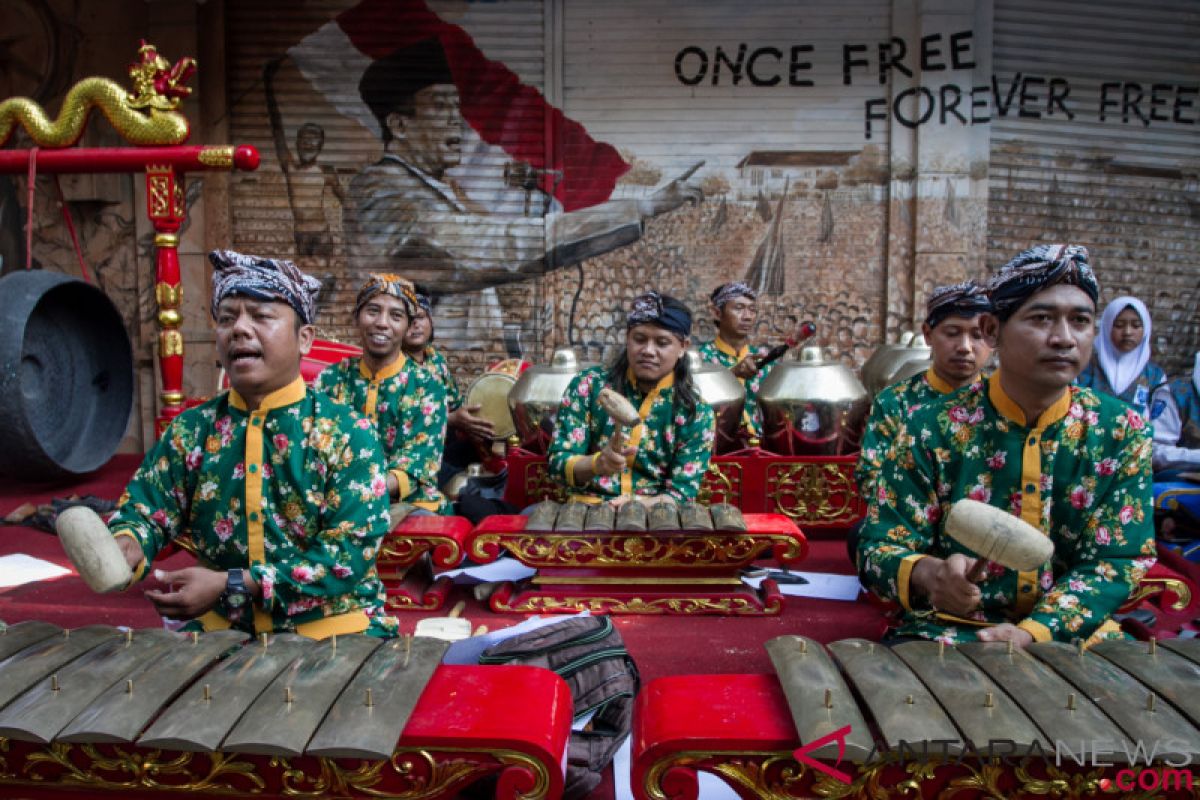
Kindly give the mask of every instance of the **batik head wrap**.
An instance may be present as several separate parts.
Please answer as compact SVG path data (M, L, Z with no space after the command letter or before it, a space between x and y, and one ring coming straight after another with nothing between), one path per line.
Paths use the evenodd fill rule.
M1096 344L1097 358L1111 388L1115 394L1120 395L1136 380L1150 360L1151 320L1148 310L1142 301L1132 296L1121 296L1109 303L1102 314L1100 325L1100 335ZM1133 308L1142 321L1143 337L1138 346L1128 353L1120 353L1112 341L1112 330L1117 316L1127 308Z
M370 273L367 280L362 287L357 295L354 312L355 318L370 299L380 294L386 294L401 300L407 316L411 317L415 314L418 307L418 299L412 283L398 275L387 273Z
M973 281L967 281L956 284L936 287L927 301L926 307L927 313L925 321L931 329L935 327L948 316L955 315L969 318L991 310L991 304L988 298L986 288Z
M305 324L314 324L316 311L315 303L321 284L317 279L304 273L292 261L247 255L228 250L214 250L207 255L214 268L211 310L214 320L221 300L238 293L261 301L281 301L291 306Z
M757 301L757 293L750 286L741 282L730 282L721 285L714 290L710 297L710 301L715 308L722 309L726 303L737 297L746 297L753 301Z
M627 329L640 324L653 324L671 332L682 338L690 337L692 326L692 314L684 304L672 297L652 292L648 292L634 299L627 321Z
M1002 267L989 282L988 288L993 310L1001 320L1007 320L1029 297L1047 287L1059 284L1073 285L1083 290L1095 304L1099 295L1099 285L1091 268L1087 249L1080 245L1055 244L1035 246L1023 252Z

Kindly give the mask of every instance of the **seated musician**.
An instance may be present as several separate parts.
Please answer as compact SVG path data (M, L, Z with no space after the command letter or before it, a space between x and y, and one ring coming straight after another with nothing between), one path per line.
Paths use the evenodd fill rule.
M710 296L710 306L718 331L714 341L701 343L697 350L705 362L717 364L729 369L744 387L746 395L742 423L742 427L750 437L761 437L762 413L757 401L758 391L770 368L760 370L749 342L757 319L757 293L745 283L731 282L720 285Z
M940 401L950 394L981 379L981 370L991 356L992 349L983 333L982 315L990 310L986 289L972 280L957 284L938 287L931 294L926 305L927 314L922 326L922 333L931 350L932 364L925 372L883 389L874 398L856 469L856 477L860 491L866 497L871 492L875 477L882 465L889 445L901 423L923 406Z
M1132 405L1144 417L1150 417L1151 399L1156 389L1167 381L1163 369L1150 360L1152 324L1150 314L1144 303L1135 297L1122 295L1109 303L1102 315L1093 360L1084 368L1076 382L1080 385L1113 395Z
M548 474L565 484L574 499L589 502L637 500L651 503L664 496L679 501L695 500L711 457L715 422L712 408L700 398L690 376L686 357L693 319L687 307L675 298L650 292L635 299L627 321L625 345L611 368L595 367L583 370L569 384L558 412L554 437L548 452ZM607 385L630 401L643 421L625 434L623 445L612 438L614 423L598 402L599 391Z
M438 513L448 509L436 483L446 430L446 388L437 376L406 357L401 347L418 305L412 285L398 275L372 273L356 297L354 319L363 347L362 357L349 357L323 370L314 386L374 421L385 453L389 497L394 501L408 502L427 512Z
M1178 473L1200 471L1200 387L1200 353L1196 353L1192 374L1175 379L1159 387L1153 396L1151 414L1154 430L1153 466L1157 480L1179 480Z
M1071 384L1091 354L1098 286L1083 246L1043 245L1025 251L1003 267L988 285L993 311L985 317L985 334L995 338L1002 367L985 381L966 387L947 401L918 408L898 429L883 460L858 547L859 577L870 590L903 606L903 616L893 638L923 637L954 643L972 640L1010 641L1021 648L1034 641L1092 639L1121 635L1111 617L1155 560L1150 508L1150 440L1147 424L1135 411L1117 399ZM976 559L947 536L942 526L952 504L966 497L1004 509L1048 534L1055 545L1054 556L1041 570L1018 573L990 563L976 585L965 577Z
M186 630L294 631L314 638L357 632L389 637L397 631L397 620L382 613L383 590L375 568L376 551L389 523L383 453L371 422L302 382L299 363L313 341L314 300L319 283L288 262L214 250L209 257L214 266L211 310L216 323L216 350L233 388L177 417L150 451L123 494L110 527L138 580L166 544L182 534L189 535L201 565L155 575L170 588L145 592L160 615L189 621Z
M445 486L452 476L466 469L470 463L479 460L479 446L488 446L495 434L493 422L480 415L481 405L465 406L463 395L445 358L434 345L434 325L430 296L418 286L416 292L418 307L404 339L405 356L438 378L445 388L448 413L445 443L437 479L438 486Z

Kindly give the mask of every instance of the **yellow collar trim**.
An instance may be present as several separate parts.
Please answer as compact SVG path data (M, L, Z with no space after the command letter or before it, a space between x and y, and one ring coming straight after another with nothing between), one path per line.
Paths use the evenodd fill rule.
M957 391L956 387L952 386L949 382L943 379L931 366L926 370L925 377L930 386L936 391L942 394L949 394ZM965 385L969 385L974 383L980 379L980 374L976 373Z
M1000 379L1001 372L998 368L989 379L988 394L989 398L998 411L1012 422L1022 426L1029 427L1023 412L1017 403L1009 397L1002 387ZM1044 411L1032 427L1041 429L1062 419L1067 415L1071 404L1071 390L1067 386L1060 397Z
M256 411L263 413L299 402L306 396L307 387L302 377L297 376L291 383L269 394L265 397ZM231 388L229 394L229 401L232 406L242 411L250 411L244 398L235 390Z
M656 396L666 389L673 387L675 379L674 369L663 376L659 381L647 395L647 397ZM639 391L636 377L631 366L627 368L627 379L630 385L634 387L635 391Z
M736 351L733 346L724 340L718 335L714 340L714 345L719 351L735 358L740 362L749 354L749 345L744 345Z
M359 371L361 376L369 380L378 382L385 380L394 376L403 370L407 362L407 357L402 351L394 361L380 369L378 372L372 374L366 364L366 359L360 356L359 365Z

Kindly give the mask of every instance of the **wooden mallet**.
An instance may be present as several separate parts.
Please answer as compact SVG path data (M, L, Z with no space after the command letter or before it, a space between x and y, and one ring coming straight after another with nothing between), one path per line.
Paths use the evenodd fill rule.
M1038 569L1050 559L1054 551L1053 542L1043 532L1017 517L999 508L972 499L963 499L954 503L946 520L945 532L965 547L975 552L979 557L966 576L968 581L975 583L989 560L1013 570L1026 571Z
M109 593L124 590L132 581L133 575L124 555L108 527L95 511L85 506L71 506L58 514L55 525L59 539L67 555L79 574L93 591L99 593Z
M619 451L625 447L625 429L631 429L642 421L638 412L631 402L611 388L606 386L600 390L597 399L600 405L610 417L614 423L614 431L611 439L614 451Z

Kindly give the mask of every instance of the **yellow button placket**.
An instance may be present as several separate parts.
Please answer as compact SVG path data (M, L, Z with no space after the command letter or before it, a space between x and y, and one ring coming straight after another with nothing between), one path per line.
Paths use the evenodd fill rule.
M244 510L247 520L248 556L251 565L266 563L262 495L263 482L262 478L265 414L260 408L249 415L244 456L245 478L245 498ZM255 632L272 630L273 625L270 617L257 602L253 605Z

